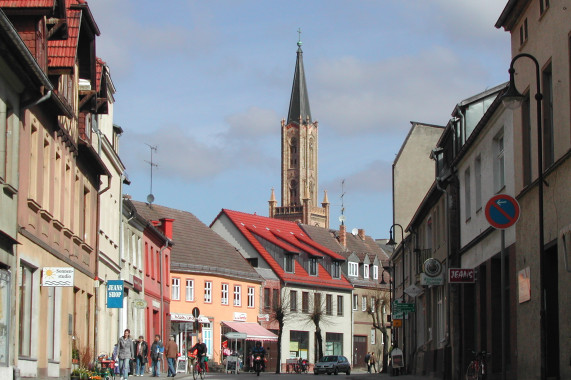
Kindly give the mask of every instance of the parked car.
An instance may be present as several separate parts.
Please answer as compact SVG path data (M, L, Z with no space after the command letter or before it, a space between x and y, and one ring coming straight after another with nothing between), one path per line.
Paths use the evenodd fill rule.
M340 372L345 372L348 376L351 371L351 366L348 360L345 356L337 355L329 355L322 358L315 364L314 369L314 374L317 375L320 373L326 373L329 375L334 374L336 375Z

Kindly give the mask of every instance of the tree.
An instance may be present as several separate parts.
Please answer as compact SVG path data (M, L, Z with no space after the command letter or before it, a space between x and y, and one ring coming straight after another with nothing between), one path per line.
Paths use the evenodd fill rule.
M317 292L313 292L313 298L311 310L306 314L302 314L307 323L312 323L315 327L315 334L317 349L314 353L314 363L315 363L324 356L323 351L323 338L321 328L322 324L328 324L331 320L332 315L331 310L327 310L327 300L323 298L321 293Z
M388 366L388 355L389 349L388 334L388 330L386 326L388 312L390 314L390 290L384 289L379 287L375 289L375 299L374 306L370 304L367 308L367 313L371 316L374 328L378 330L382 333L383 339L382 368L382 372L387 372Z
M271 305L270 321L277 322L278 326L277 355L276 374L279 374L281 371L281 347L283 328L286 322L290 317L292 315L290 307L290 298L285 289L282 289L278 300L274 300Z

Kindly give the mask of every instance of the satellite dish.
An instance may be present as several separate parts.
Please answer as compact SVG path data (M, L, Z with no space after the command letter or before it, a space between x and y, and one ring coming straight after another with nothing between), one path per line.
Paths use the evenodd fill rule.
M154 202L155 198L153 194L149 194L147 197L147 203L152 204Z
M338 218L340 222L344 222L346 219L344 215L340 215L342 216L338 216L340 217Z
M358 230L357 228L353 228L352 230L352 234L355 236L359 235L358 234Z

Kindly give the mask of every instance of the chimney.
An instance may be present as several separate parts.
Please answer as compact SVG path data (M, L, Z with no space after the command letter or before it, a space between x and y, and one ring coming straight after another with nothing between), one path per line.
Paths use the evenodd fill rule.
M162 218L160 219L161 223L161 229L163 233L167 238L172 240L173 234L172 236L173 230L173 225L174 219L166 218Z
M344 224L341 224L339 228L339 241L341 245L345 248L346 248L346 228Z
M358 236L362 239L360 240L365 240L365 230L363 229L358 229Z

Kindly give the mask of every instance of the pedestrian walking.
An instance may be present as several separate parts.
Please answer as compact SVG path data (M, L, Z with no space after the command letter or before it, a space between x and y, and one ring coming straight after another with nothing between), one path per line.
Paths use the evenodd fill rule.
M151 346L151 351L150 355L151 357L152 377L156 377L160 376L160 370L159 363L161 356L161 352L163 348L161 341L160 335L156 334L153 343Z
M370 373L371 373L371 364L370 360L371 356L369 352L367 352L367 354L365 356L365 362L367 366L367 372Z
M120 375L124 380L128 379L130 365L130 361L134 359L134 351L133 342L130 336L130 330L126 329L123 336L119 338L117 345L120 371Z
M143 376L145 372L145 368L148 360L147 358L148 352L148 345L144 339L145 338L141 335L136 343L135 349L136 355L136 361L135 376Z
M375 353L373 352L371 352L370 362L371 368L372 371L373 369L375 373L377 373L376 360Z
M170 336L165 348L165 355L167 359L168 365L168 373L167 377L175 377L176 373L176 361L178 354L178 347L175 341L173 336Z

